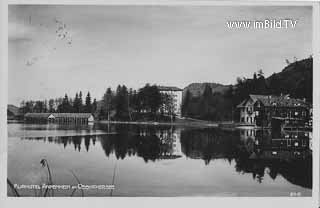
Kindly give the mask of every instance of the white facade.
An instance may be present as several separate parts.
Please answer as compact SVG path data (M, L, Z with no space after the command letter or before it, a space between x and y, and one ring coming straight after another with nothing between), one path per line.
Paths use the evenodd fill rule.
M92 115L88 118L88 122L94 122L94 117Z
M247 100L244 105L238 106L238 107L240 110L240 123L252 125L255 125L256 123L256 115L257 117L259 112L255 111L254 112L254 108L255 100L254 102L251 98Z
M177 117L181 117L181 113L182 97L183 90L176 87L159 87L159 89L160 93L165 94L167 94L173 97L174 101L174 115L175 113Z

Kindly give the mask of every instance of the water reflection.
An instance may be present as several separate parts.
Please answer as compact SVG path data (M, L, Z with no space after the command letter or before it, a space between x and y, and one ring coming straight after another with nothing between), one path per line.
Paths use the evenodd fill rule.
M308 132L278 132L255 130L253 129L228 131L219 129L179 128L171 126L149 126L127 125L101 125L90 128L102 130L106 134L98 135L70 136L44 137L24 137L21 139L34 140L41 140L51 143L62 144L65 148L69 145L73 145L76 151L81 151L83 147L85 151L90 151L90 146L95 145L98 140L106 156L115 155L117 159L124 159L127 157L141 157L147 163L150 161L155 162L159 160L177 159L183 157L203 160L205 165L209 165L217 159L223 159L231 165L235 164L235 170L239 173L250 173L258 183L262 183L266 173L274 180L279 174L292 183L307 188L312 188L312 152L310 149L310 137Z
M287 131L277 133L270 131L242 130L240 133L240 137L242 144L239 149L238 156L236 159L236 171L241 172L252 173L254 179L261 183L266 172L272 179L276 179L277 175L281 175L290 182L297 185L308 188L312 188L312 152L310 148L310 132Z

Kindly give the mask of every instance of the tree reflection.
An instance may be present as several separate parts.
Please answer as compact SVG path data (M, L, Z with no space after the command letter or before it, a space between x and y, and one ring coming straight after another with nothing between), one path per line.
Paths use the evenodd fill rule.
M245 130L233 130L228 131L219 129L207 128L176 128L172 126L150 126L128 125L111 125L107 127L103 126L95 128L106 131L106 134L100 135L71 136L55 137L28 137L22 139L38 140L42 140L46 142L62 144L65 149L68 145L72 145L76 151L81 151L82 144L84 144L84 151L90 152L90 145L95 145L98 140L107 157L113 155L118 159L123 159L134 156L143 158L145 162L161 160L176 159L183 156L193 159L199 159L204 161L205 165L210 165L215 159L222 159L235 166L235 171L241 174L252 174L253 179L259 183L263 183L265 175L269 175L271 179L276 180L277 176L281 175L291 183L308 188L312 188L312 152L310 149L309 135L305 132L282 132L274 133L270 131L263 131L251 129Z
M117 159L123 159L127 156L138 156L143 158L145 162L148 162L149 160L154 161L161 159L172 159L182 156L180 155L175 155L174 146L174 136L175 132L174 128L170 127L165 127L158 129L146 126L145 127L120 125L115 129L118 134L105 135L100 138L101 145L105 152L106 156L110 157L110 154L114 153Z

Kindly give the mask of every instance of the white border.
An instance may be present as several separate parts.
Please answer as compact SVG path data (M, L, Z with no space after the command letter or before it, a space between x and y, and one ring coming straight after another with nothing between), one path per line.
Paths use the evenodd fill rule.
M320 84L319 80L320 76L320 2L317 2L313 8L313 55L314 53L313 60L313 101L314 113L313 118L314 122L313 127L313 195L316 196L318 202L318 206L320 206L320 195L319 190L320 186L319 179L319 162L320 156L319 154L320 144L319 140L320 136Z
M172 6L177 5L184 5L207 6L239 6L252 5L257 6L261 5L262 6L302 6L313 5L316 1L292 0L294 1L288 0L278 0L274 1L262 0L7 0L9 4L32 4L55 5L60 5L58 4L67 5L168 5Z
M320 21L319 2L311 2L291 1L283 0L278 2L272 1L267 2L245 1L240 2L232 1L191 1L177 0L171 1L165 0L128 0L124 1L120 0L107 1L99 0L57 0L53 1L47 0L10 0L7 2L1 0L1 32L1 48L0 99L0 147L1 163L0 174L1 178L0 183L0 195L1 199L0 204L1 207L20 207L24 206L41 207L55 207L63 205L67 206L90 207L106 206L111 207L133 206L142 207L172 207L196 207L205 205L209 207L257 207L273 207L288 207L292 208L297 207L318 207L319 193L319 152L320 144L318 139L320 138L320 113L319 109L320 93L320 86L319 82L320 74L320 46ZM76 198L63 197L59 198L11 198L7 197L6 179L7 175L7 138L6 117L8 62L8 41L6 32L8 27L8 13L7 4L46 4L105 5L200 5L198 6L214 5L219 6L224 5L228 6L235 5L255 5L268 6L313 5L313 55L314 59L313 68L313 80L314 120L313 143L313 197L292 198L288 197L195 197L191 198L185 197L160 198L154 197L130 197L108 198L98 197Z

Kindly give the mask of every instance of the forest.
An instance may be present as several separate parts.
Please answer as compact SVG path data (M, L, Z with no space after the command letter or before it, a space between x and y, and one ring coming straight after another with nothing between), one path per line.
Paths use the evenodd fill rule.
M20 108L23 114L30 112L39 113L45 113L49 112L56 113L90 113L94 114L96 119L101 120L135 121L140 120L146 121L150 120L155 121L173 121L176 116L174 112L177 106L175 105L173 97L170 95L165 93L161 93L156 85L147 84L138 90L129 89L124 85L118 85L115 91L108 87L100 101L91 98L89 91L83 103L82 92L77 93L73 99L66 94L65 97L41 101L25 101L21 102Z
M232 120L237 121L239 118L239 113L236 107L240 102L247 98L250 94L271 95L289 94L290 97L304 99L308 102L312 103L312 88L313 84L312 73L312 57L300 61L296 60L292 63L286 60L287 65L280 73L274 73L270 76L266 78L264 75L263 70L259 70L250 77L247 78L243 77L242 78L238 77L235 85L228 86L224 92L212 92L213 89L207 84L202 94L198 96L194 96L186 87L182 104L182 115L185 117L189 117L199 119L215 121L230 121Z

